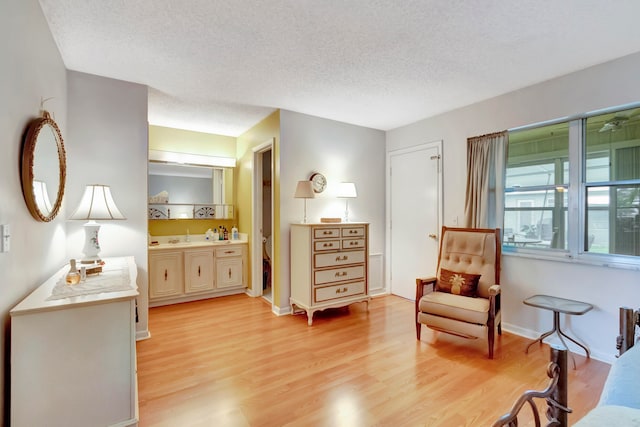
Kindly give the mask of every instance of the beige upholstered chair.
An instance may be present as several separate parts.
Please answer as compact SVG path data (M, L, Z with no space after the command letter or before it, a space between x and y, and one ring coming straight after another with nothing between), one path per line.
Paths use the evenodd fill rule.
M493 359L494 337L496 326L501 335L500 288L500 262L501 250L499 229L442 228L436 277L416 279L416 334L419 341L422 323L432 329L468 338L488 338L489 358ZM478 283L474 293L473 283Z

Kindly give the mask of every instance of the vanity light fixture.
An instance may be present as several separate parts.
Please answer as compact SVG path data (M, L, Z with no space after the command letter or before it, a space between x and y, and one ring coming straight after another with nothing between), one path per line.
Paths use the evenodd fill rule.
M84 224L85 234L84 257L80 263L87 264L101 262L99 255L100 249L98 234L101 226L95 220L122 220L126 219L117 207L111 194L110 187L106 185L96 184L92 185L87 185L79 205L70 218L73 220L89 220Z
M313 185L312 181L307 180L303 181L298 181L296 189L294 194L294 198L304 198L304 218L302 223L307 223L306 205L307 199L315 197L315 193L313 189Z
M196 154L175 152L159 150L149 150L149 161L168 163L186 164L198 166L227 167L236 167L236 159L230 157L212 156Z
M355 184L351 182L343 182L339 184L337 195L338 198L345 198L345 222L349 222L349 211L348 204L349 198L357 198L357 193Z

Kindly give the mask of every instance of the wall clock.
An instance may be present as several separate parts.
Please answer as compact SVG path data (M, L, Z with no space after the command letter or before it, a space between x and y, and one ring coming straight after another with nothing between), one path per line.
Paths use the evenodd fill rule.
M320 193L324 191L327 185L327 181L325 177L325 176L320 173L313 173L309 178L312 183L314 192L316 193Z

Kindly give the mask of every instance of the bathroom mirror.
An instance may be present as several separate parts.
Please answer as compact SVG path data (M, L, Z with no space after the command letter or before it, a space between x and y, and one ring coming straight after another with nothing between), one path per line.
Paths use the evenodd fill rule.
M230 219L234 218L233 205L233 168L216 167L149 161L148 170L148 187L149 219Z
M21 179L23 193L28 210L36 220L47 222L53 220L61 207L64 192L66 176L66 160L63 139L59 127L45 110L42 117L35 119L28 125L22 147L21 164Z

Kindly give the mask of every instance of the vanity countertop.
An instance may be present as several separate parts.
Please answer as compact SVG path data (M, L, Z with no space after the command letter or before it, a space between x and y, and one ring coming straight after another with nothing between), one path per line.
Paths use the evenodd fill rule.
M167 241L161 241L157 244L149 245L148 248L151 251L158 250L177 249L194 248L213 247L229 245L247 244L249 242L245 239L240 239L236 240L224 240L220 241L192 240L188 242L184 240L174 243L170 243Z

